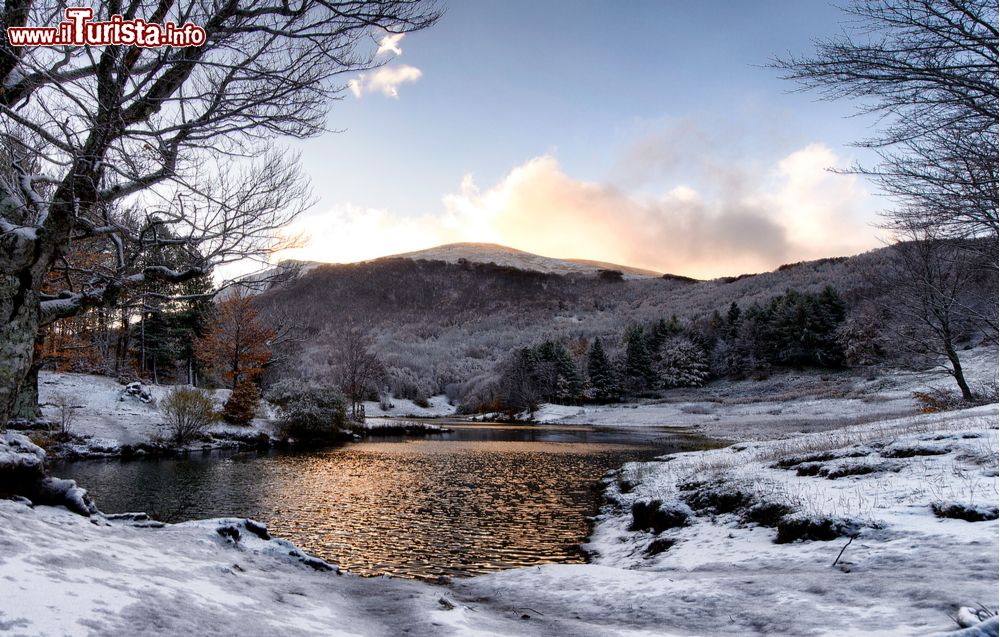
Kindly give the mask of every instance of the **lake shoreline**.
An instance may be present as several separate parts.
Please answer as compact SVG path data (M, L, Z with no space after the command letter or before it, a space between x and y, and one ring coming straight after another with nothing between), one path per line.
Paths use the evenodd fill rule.
M960 605L995 596L995 586L996 522L945 521L934 537L957 538L950 529L962 528L963 544L934 544L932 564L925 549L902 562L890 559L908 542L925 542L900 526L908 518L904 507L893 535L875 529L848 549L842 570L829 567L843 542L772 543L767 527L748 525L725 513L681 528L680 543L660 554L648 552L650 544L677 531L633 531L633 501L668 493L659 475L679 461L730 466L714 458L772 457L769 445L816 447L811 438L830 434L803 434L782 441L675 455L672 460L629 464L606 482L609 497L586 548L595 552L595 564L526 567L470 578L458 578L443 586L390 578L367 578L324 572L320 563L308 564L289 545L263 539L238 518L204 520L153 528L96 514L90 519L55 508L0 501L0 519L11 532L0 566L0 573L18 574L16 590L0 606L3 618L58 633L82 620L90 629L115 636L150 624L175 634L190 620L231 635L252 619L263 634L317 635L349 633L349 626L368 634L395 634L405 627L417 635L485 634L508 635L624 635L654 628L686 634L718 634L716 627L730 625L729 631L761 630L778 635L856 633L902 635L949 630L948 614ZM879 428L901 427L931 441L953 453L983 444L996 446L996 416L993 408L978 408L859 428L874 433L843 435L877 437ZM46 586L52 603L65 604L84 587L89 601L73 602L71 625L34 604L29 582ZM987 559L975 578L956 578L942 567L972 553ZM722 568L698 548L698 537L723 551L727 542L744 555ZM944 590L931 575L936 570L950 581L952 593L927 604L921 590ZM777 600L791 594L801 612L795 622L786 622ZM199 601L182 592L193 587L214 592ZM832 593L850 600L841 605L817 604ZM919 457L891 461L919 467L927 461ZM757 542L749 553L739 537ZM67 569L74 574L70 584L59 575ZM135 562L122 562L132 553L143 556ZM895 575L904 564L910 575Z

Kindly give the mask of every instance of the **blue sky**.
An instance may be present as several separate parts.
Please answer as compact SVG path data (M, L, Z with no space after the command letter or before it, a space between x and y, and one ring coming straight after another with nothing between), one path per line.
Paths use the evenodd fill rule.
M761 66L776 54L809 52L813 38L837 33L844 18L837 8L820 1L701 2L479 1L448 2L443 19L434 27L399 40L400 55L386 51L387 71L420 78L396 84L394 97L381 92L371 73L355 80L364 88L360 98L348 91L331 109L329 127L343 131L297 144L319 201L297 227L314 237L307 247L281 256L348 262L455 240L490 240L553 256L629 260L629 264L704 276L771 268L785 261L859 251L878 244L870 224L881 204L861 179L824 173L823 168L868 159L849 143L870 134L869 121L851 117L851 104L818 101L814 94L789 92L795 87ZM593 226L591 236L579 229L562 237L564 226Z

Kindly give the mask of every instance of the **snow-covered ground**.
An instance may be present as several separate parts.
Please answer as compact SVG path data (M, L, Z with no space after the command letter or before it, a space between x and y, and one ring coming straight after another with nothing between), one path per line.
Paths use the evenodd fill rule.
M142 520L90 518L53 508L0 500L0 629L24 635L98 634L337 635L785 635L915 635L955 630L954 614L968 619L978 603L994 608L997 600L997 519L973 522L934 515L956 504L985 518L997 515L997 408L990 406L955 412L924 415L671 457L657 462L630 464L608 482L609 505L598 519L589 549L595 552L594 564L533 567L460 580L441 586L383 578L368 580L331 571L288 544L263 538L260 528L243 520L212 520L161 526ZM828 541L800 541L776 544L772 518L750 521L752 505L786 504L793 519L836 519L844 536ZM635 513L655 509L676 515L640 517L637 531ZM724 505L727 492L747 494L735 507ZM875 467L870 474L844 470L861 466ZM994 622L979 635L997 634Z
M369 401L364 403L366 416L370 418L377 417L406 417L425 418L453 416L456 410L455 406L450 404L446 395L435 395L428 399L429 406L423 408L410 400L406 399L393 398L388 401L391 406L387 409L383 409L379 402Z
M567 634L586 634L585 628L603 620L626 634L694 635L924 635L955 628L949 616L982 603L995 612L998 597L997 452L997 411L995 405L958 412L917 416L784 439L672 456L657 462L629 464L608 484L610 504L598 518L589 546L594 564L501 572L457 583L455 589L465 598L491 594L511 606L525 605L546 616L560 615L567 618ZM779 530L822 533L822 519L832 519L835 540L775 543ZM943 511L966 512L994 519L974 522L935 515L933 504Z
M71 433L93 437L88 446L103 445L108 448L124 445L147 443L159 436L169 437L162 412L156 405L173 390L173 385L143 385L143 389L152 396L153 402L145 402L124 392L125 386L114 379L104 376L43 371L38 376L38 401L42 409L42 417L51 422L59 422L57 403L60 396L66 397L73 406L73 421L69 428ZM210 427L209 433L229 433L242 434L272 431L268 418L256 418L248 428L218 423ZM220 410L229 397L229 389L219 389L212 392L212 397Z
M765 380L719 381L702 388L670 390L662 398L622 404L572 406L545 404L531 416L536 422L558 424L589 424L612 427L675 427L695 430L709 436L733 441L765 439L797 432L819 431L913 414L921 408L913 393L941 387L957 394L954 381L939 370L916 372L887 369L861 374L856 370L841 372L779 372ZM985 347L962 353L966 377L975 388L997 382L997 350Z
M686 427L740 441L733 446L627 465L606 483L608 503L596 520L588 548L593 564L541 566L495 573L438 586L383 578L368 580L327 571L289 544L260 538L244 520L213 520L157 527L144 521L89 518L54 508L0 500L0 630L18 634L116 634L413 635L907 635L940 633L958 628L952 615L968 621L979 603L996 611L998 596L998 442L996 405L919 415L913 392L950 382L931 373L891 373L860 379L851 375L783 374L764 382L718 383L699 391L671 392L658 402L593 408L547 406L536 416L547 422ZM68 375L45 375L42 395L55 388L82 390L81 401L94 411L81 426L110 438L156 431L156 414L148 405L119 401L121 386L109 380L106 388ZM971 377L978 383L996 379L996 353L985 351L966 356ZM977 635L998 635L995 617Z
M174 388L166 385L142 385L154 400L147 402L127 393L124 385L109 377L81 374L42 371L39 380L39 396L43 420L59 423L59 402L67 402L72 405L73 420L69 427L70 432L88 439L84 442L70 446L79 455L115 455L122 446L144 444L170 435L158 403ZM443 394L429 398L429 407L423 408L406 399L392 399L392 409L383 411L377 402L364 403L368 417L367 429L374 430L386 427L387 419L404 417L427 418L454 415L455 409ZM262 401L259 417L246 427L217 422L206 431L217 439L216 443L195 443L198 448L230 444L235 440L250 440L259 434L274 435L273 419L275 415L267 403ZM210 392L219 410L229 397L230 389L220 389ZM411 430L433 430L431 425L413 425Z
M442 433L451 431L445 427L431 423L402 419L395 419L371 417L369 416L365 420L363 429L369 434L377 434L384 432L394 435L401 433L420 434L425 433L429 434L438 433Z
M306 558L287 542L263 539L243 520L207 520L155 528L126 520L90 519L51 507L28 508L25 504L0 500L0 618L0 632L16 635L258 635L262 636L431 635L517 634L522 622L515 617L476 615L460 606L448 610L449 591L405 580L369 579L323 570L323 562Z

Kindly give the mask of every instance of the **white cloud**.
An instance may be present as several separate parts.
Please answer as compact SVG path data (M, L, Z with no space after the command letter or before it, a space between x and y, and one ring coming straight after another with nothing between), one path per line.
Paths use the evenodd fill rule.
M390 211L342 207L303 220L293 229L313 237L306 247L280 255L284 257L341 262L360 260L457 241L494 242L552 257L594 259L704 278L774 269L781 263L857 253L879 245L873 229L865 222L874 203L858 178L829 172L827 168L844 162L826 146L814 143L790 154L774 164L763 178L733 180L749 187L710 189L679 183L661 195L638 195L607 184L577 180L564 173L555 157L546 154L518 165L491 188L480 189L469 174L463 178L458 192L444 195L442 213L417 217L400 216Z
M399 44L406 34L400 33L399 34L388 34L381 39L376 55L388 52L391 52L398 56L403 54Z
M363 73L348 82L348 88L357 99L366 94L374 92L379 92L388 97L398 98L398 86L404 83L415 83L422 75L422 70L408 65L385 66L371 73Z

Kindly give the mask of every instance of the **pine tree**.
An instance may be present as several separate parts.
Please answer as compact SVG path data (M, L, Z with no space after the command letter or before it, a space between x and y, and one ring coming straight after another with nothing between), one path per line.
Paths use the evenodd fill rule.
M632 326L627 329L624 336L625 347L624 372L627 391L632 394L637 394L654 387L656 379L652 364L652 358L647 343L645 332L641 326Z
M603 348L600 338L595 338L588 354L588 374L591 388L592 398L599 403L613 402L618 399L618 390L614 370Z
M572 357L567 349L560 343L553 341L546 341L536 349L535 354L538 364L537 374L539 381L541 393L546 400L563 404L573 403L577 400L581 392L581 381Z
M577 367L572 357L566 349L562 347L557 363L558 367L557 372L557 384L555 397L557 402L566 403L574 403L578 401L582 391L582 384Z
M666 388L683 387L698 387L704 385L709 377L708 357L704 350L687 336L675 336L664 342L657 370L661 385Z
M536 354L531 348L520 348L513 356L505 375L506 381L504 402L506 403L512 414L524 412L533 413L539 401L537 365L538 361Z
M726 337L731 339L736 335L741 319L741 311L739 306L734 300L731 304L727 312L726 319Z

